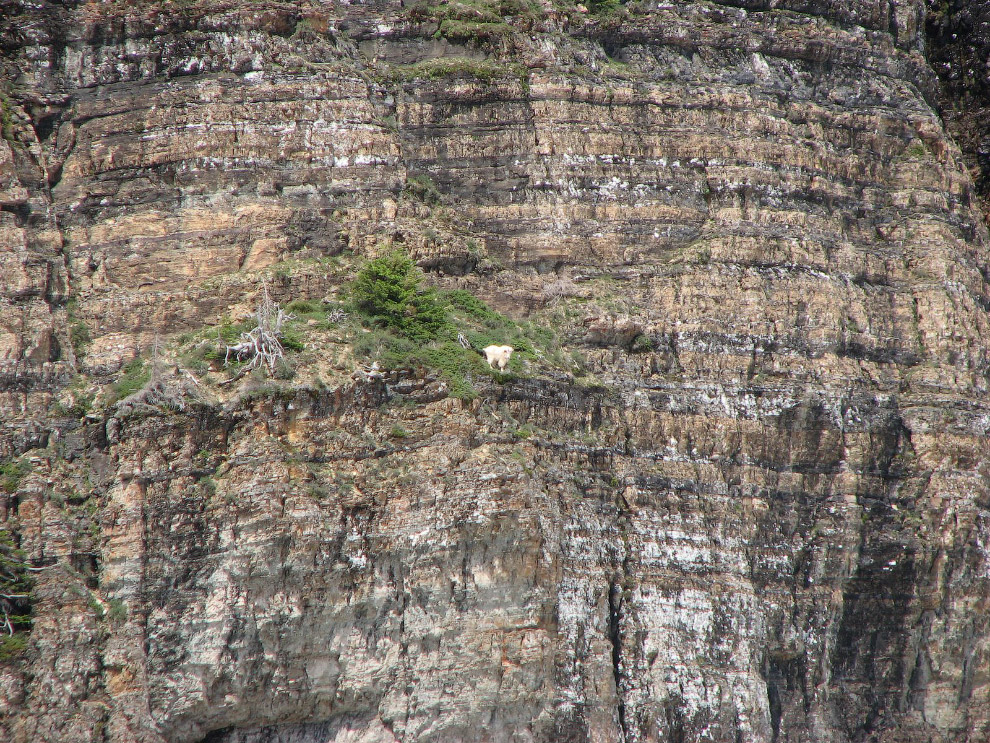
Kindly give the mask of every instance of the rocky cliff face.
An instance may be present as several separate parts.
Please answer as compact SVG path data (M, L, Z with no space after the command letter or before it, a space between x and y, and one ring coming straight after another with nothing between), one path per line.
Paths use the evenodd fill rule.
M969 170L978 151L969 137L960 151L936 113L956 100L927 60L956 53L934 32L959 15L933 17L919 0L648 2L623 6L476 2L410 6L388 0L336 4L200 0L185 2L28 3L0 1L3 138L0 142L0 455L5 461L3 532L24 551L4 571L33 570L31 599L11 601L34 617L0 646L0 740L204 743L446 741L983 741L990 737L990 538L987 235ZM466 289L539 338L512 375L469 374L467 393L431 364L389 364L383 377L356 374L365 331L311 318L291 359L294 379L237 381L195 353L252 310L264 279L279 302L342 303L357 265L395 246L409 252L439 289ZM173 391L168 405L121 404L141 363L154 357L154 382Z

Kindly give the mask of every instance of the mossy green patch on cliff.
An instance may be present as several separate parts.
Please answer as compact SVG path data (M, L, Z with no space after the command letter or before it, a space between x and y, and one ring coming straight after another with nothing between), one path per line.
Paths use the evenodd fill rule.
M0 137L10 142L15 142L14 131L14 126L10 100L6 95L0 93Z
M141 358L135 358L123 367L121 375L112 387L112 402L122 399L140 390L147 384L151 377L151 370Z
M416 174L408 176L403 190L405 194L425 204L432 206L442 203L443 197L430 176L426 174Z
M512 27L502 21L492 22L483 21L481 22L446 19L441 22L439 29L433 35L438 38L445 38L458 41L486 41L496 38L510 36L513 32Z
M23 459L12 461L0 464L0 490L6 493L13 493L17 491L23 479L30 473L31 469L30 463Z
M479 29L481 36L459 36L447 38L484 38L485 27L500 27L497 32L500 35L511 31L510 23L527 29L536 20L543 16L543 11L538 3L527 0L441 0L437 2L430 0L425 0L414 5L407 13L407 19L416 22L439 22L441 26L440 34L447 36L443 31L444 23L453 23L463 24L463 30Z
M525 72L525 68L518 64L503 64L495 61L474 59L465 57L442 57L405 65L395 65L390 68L390 76L397 81L404 82L420 79L440 79L450 77L472 77L488 82L509 77L518 77Z
M83 357L92 339L91 334L87 325L82 319L76 316L78 302L77 298L74 296L69 298L66 304L66 309L69 332L69 338L73 352L77 358Z
M21 656L27 648L27 635L20 633L12 635L0 637L0 663L12 661Z

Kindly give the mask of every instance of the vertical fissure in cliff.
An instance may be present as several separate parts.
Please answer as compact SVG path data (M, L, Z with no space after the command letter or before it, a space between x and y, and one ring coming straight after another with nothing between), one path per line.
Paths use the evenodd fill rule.
M623 695L621 661L622 651L621 624L622 600L622 579L610 581L608 595L608 635L612 650L612 666L617 705L617 715L623 743L628 740L627 734L626 711Z

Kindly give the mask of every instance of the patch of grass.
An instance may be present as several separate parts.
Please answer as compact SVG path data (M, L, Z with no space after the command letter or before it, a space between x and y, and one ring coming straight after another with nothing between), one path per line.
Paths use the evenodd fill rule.
M31 466L29 462L23 459L9 462L0 465L0 490L6 493L13 493L18 490L22 481L31 472Z
M629 350L633 353L645 353L653 350L654 346L652 341L647 335L640 333L634 338Z
M404 193L417 200L432 207L442 203L443 197L430 176L426 174L417 174L408 176L404 188Z
M445 298L452 308L458 310L468 317L483 324L486 328L495 329L504 329L512 327L514 323L503 315L491 309L488 305L466 290L450 290L444 293Z
M486 60L479 60L463 57L442 57L422 61L408 65L396 65L391 68L392 77L401 82L423 79L441 79L451 77L471 77L488 82L510 76L519 76L519 70L517 65L504 64Z
M509 36L513 33L513 28L503 21L467 21L455 19L444 19L435 33L434 38L444 38L454 41L470 41L481 42Z
M288 303L285 308L287 312L298 316L303 315L322 314L323 312L321 303L312 300L298 299Z
M273 376L277 379L285 381L293 379L296 375L295 368L286 359L282 358L277 361L275 367L274 374Z
M485 25L504 25L509 28L506 21L510 19L516 24L526 27L543 15L542 10L538 4L529 0L436 0L426 0L413 6L408 12L407 16L410 20L419 22L432 21L458 21L466 24Z
M257 320L253 317L235 323L226 318L222 321L218 329L218 333L222 341L228 345L233 345L240 341L241 334L249 331L257 325Z
M103 620L105 616L105 612L103 604L98 600L96 596L91 593L90 594L87 599L87 606L95 616L97 620Z
M15 143L13 117L10 102L6 95L0 94L0 136L11 143Z
M602 16L607 16L615 13L623 6L621 0L586 0L585 4L591 14Z
M0 663L9 662L15 660L23 654L27 647L27 636L21 632L10 636L5 635L0 638Z
M280 337L283 348L287 351L299 352L305 349L305 345L300 330L300 326L296 325L291 325L283 328Z
M111 599L108 603L107 618L110 623L114 625L119 625L124 623L128 616L128 610L126 605L121 599Z
M91 342L91 335L87 326L82 320L74 319L69 323L69 335L73 350L77 357L81 357L85 355L86 350Z
M151 370L141 358L135 358L123 367L121 375L113 386L113 397L114 401L122 399L142 389L149 382L151 375Z

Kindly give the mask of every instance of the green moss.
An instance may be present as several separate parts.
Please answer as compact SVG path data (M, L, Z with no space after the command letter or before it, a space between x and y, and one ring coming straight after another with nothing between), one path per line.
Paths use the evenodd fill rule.
M113 386L113 397L114 401L122 399L142 389L150 381L151 371L142 359L136 358L126 364L123 368L121 375Z
M10 142L15 143L13 118L10 101L6 95L0 94L0 135L4 139Z
M413 198L431 206L435 206L442 203L443 197L430 176L426 174L415 174L407 177L404 192Z
M0 636L0 662L9 662L15 660L23 654L27 647L27 635L20 633L9 636Z
M437 38L445 38L455 41L475 41L479 42L509 36L513 31L512 27L502 21L465 21L454 19L446 19L441 22L439 29L433 34Z
M519 76L518 65L501 64L493 61L454 57L445 57L426 60L409 65L396 65L391 68L392 76L400 81L410 81L418 79L440 79L450 77L472 77L489 82L509 76Z
M110 623L114 625L119 625L124 623L128 616L128 610L126 605L121 599L111 599L108 603L107 618Z
M9 462L0 465L0 490L6 493L13 493L18 490L23 479L30 473L31 469L30 463L23 459Z

